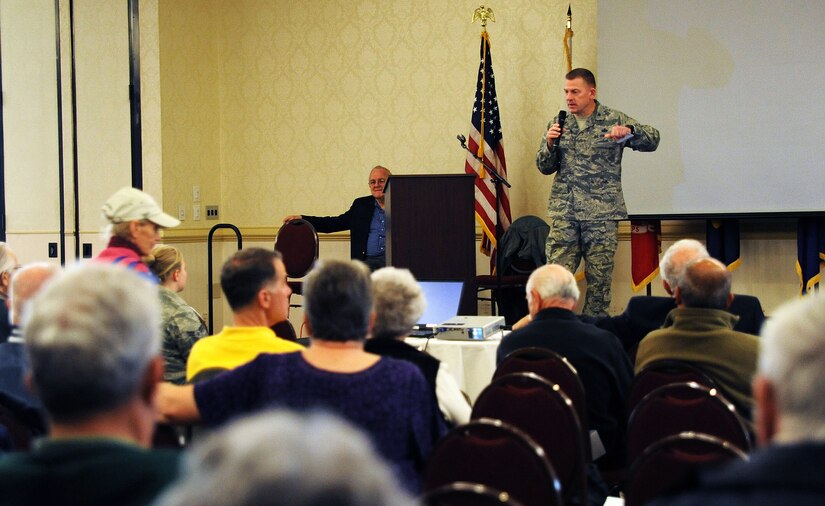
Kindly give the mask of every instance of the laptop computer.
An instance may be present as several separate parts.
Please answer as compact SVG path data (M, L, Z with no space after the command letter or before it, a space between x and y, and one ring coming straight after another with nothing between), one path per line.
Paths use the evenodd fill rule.
M410 337L425 337L435 335L438 324L457 316L463 290L464 282L460 280L418 281L422 289L427 302L425 311L410 333Z

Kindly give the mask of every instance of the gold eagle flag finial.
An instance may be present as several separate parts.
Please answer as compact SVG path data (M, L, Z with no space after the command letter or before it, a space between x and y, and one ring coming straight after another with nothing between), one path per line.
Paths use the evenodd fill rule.
M483 5L482 5L477 8L474 11L471 23L475 23L477 20L481 20L482 29L486 31L486 25L488 20L495 22L495 18L492 9Z

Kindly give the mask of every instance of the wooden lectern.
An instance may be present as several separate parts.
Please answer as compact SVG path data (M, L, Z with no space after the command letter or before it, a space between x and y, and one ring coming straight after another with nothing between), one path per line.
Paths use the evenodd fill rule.
M459 309L461 315L477 315L477 306L475 288L475 213L474 174L440 174L435 175L394 175L390 177L385 196L385 210L387 218L387 264L397 267L409 268L418 280L464 280L464 291Z

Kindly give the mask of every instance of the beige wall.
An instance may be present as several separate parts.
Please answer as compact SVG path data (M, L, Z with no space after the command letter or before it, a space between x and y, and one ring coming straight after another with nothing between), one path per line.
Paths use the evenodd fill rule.
M378 162L399 173L463 172L464 157L454 135L467 134L477 75L480 25L469 23L477 1L325 0L140 0L144 185L174 216L182 206L186 217L181 228L167 232L166 241L181 246L191 269L190 286L183 295L199 309L206 312L206 232L216 221L205 221L204 205L220 205L221 220L242 228L246 244L270 247L282 216L293 213L326 214L341 212L353 198L365 194L367 170ZM545 217L545 203L553 178L540 175L534 165L535 149L548 119L562 107L562 42L566 4L554 6L538 0L513 0L492 6L497 20L489 26L509 172L513 217L529 214ZM78 99L101 104L81 114L81 176L85 240L93 240L99 250L97 208L114 187L129 179L126 164L121 140L103 142L123 126L121 121L95 119L122 115L123 66L112 51L124 52L125 6L113 8L104 0L75 1L85 33L78 39L86 48L104 47L97 61L84 61L78 69L79 85L89 87ZM743 265L735 274L735 290L758 295L769 310L796 293L794 224L791 220L765 221L743 226ZM7 204L17 209L39 201L38 212L23 213L9 223L12 246L25 251L24 261L44 258L46 240L55 240L56 224L40 223L55 201L31 180L41 167L10 171L7 149ZM596 68L596 0L583 0L574 4L574 65ZM628 234L623 226L616 262L612 311L620 311L630 295ZM321 254L323 258L347 258L348 234L322 237ZM665 245L686 234L703 240L703 227L685 222L666 225ZM51 139L21 144L35 160L53 160L56 147ZM214 246L215 270L235 248L234 238L220 233ZM5 114L14 113L8 73L4 73ZM12 63L8 38L15 33L3 25L4 66ZM39 128L54 131L54 112L45 111ZM29 3L3 0L4 20L10 9ZM68 103L64 107L64 133L71 136ZM216 321L224 321L227 309L217 300ZM68 94L68 58L64 59L64 94ZM61 5L61 23L68 23L67 1ZM192 186L200 187L200 203L193 202ZM477 257L479 272L486 270L486 257ZM200 207L201 221L193 221L193 206ZM7 146L15 132L6 131ZM51 168L39 180L54 176ZM72 152L64 146L67 161Z
M191 203L191 185L200 183L205 200L219 199L223 219L247 227L271 227L286 213L336 214L347 201L366 192L367 169L380 162L398 173L463 172L464 157L455 140L456 133L467 133L477 74L480 25L469 22L477 2L428 2L386 1L329 2L160 0L161 82L163 109L163 162L164 200L169 204ZM534 150L547 119L559 109L562 68L561 39L565 9L548 9L545 1L520 1L498 6L490 30L509 171L515 190L511 196L514 215L543 212L545 192L524 189L550 186L534 169ZM595 2L577 5L575 64L595 66ZM203 228L208 224L188 222L186 227Z
M192 184L201 186L202 204L220 204L221 221L237 224L249 238L246 243L270 247L282 215L295 213L338 214L356 197L365 194L367 169L380 162L398 173L438 173L463 171L464 156L454 139L457 133L467 133L477 74L480 25L469 22L477 2L323 1L290 2L282 0L159 0L160 76L162 94L163 194L167 210L185 206L188 217L181 229L168 233L170 242L198 243L204 252L202 237L213 222L191 220ZM552 178L540 175L534 165L535 149L548 119L563 106L561 90L564 71L562 39L566 8L535 0L521 0L492 6L497 20L489 26L507 159L514 217L531 213L543 217ZM743 226L743 266L735 273L735 290L758 295L769 310L797 292L793 221L765 221ZM596 67L596 1L586 0L574 5L574 66ZM629 233L623 225L614 276L612 311L621 311L631 294ZM705 239L701 223L666 223L663 248L682 235ZM321 257L347 258L347 234L322 237ZM197 307L205 307L205 281L194 282L187 295ZM235 250L232 242L219 249L226 256ZM479 273L486 269L486 257L477 257ZM654 283L654 293L663 293L658 278Z

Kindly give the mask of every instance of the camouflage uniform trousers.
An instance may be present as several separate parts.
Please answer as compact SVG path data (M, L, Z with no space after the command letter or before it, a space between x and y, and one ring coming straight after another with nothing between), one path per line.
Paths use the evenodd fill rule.
M607 315L611 297L611 287L614 264L614 257L618 242L618 222L610 220L600 221L577 221L554 217L551 221L551 229L546 242L546 254L548 264L558 264L575 273L581 260L585 261L585 278L587 282L586 298L582 313L596 316Z

